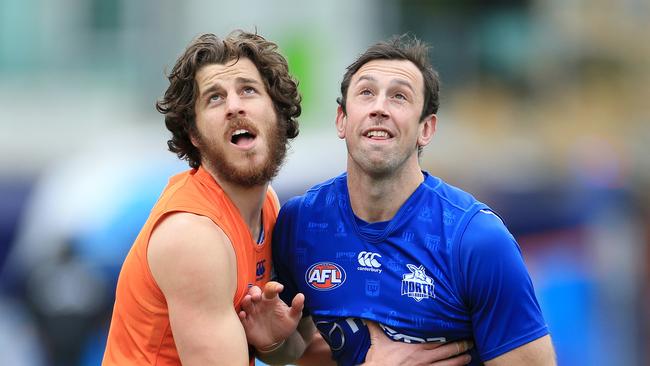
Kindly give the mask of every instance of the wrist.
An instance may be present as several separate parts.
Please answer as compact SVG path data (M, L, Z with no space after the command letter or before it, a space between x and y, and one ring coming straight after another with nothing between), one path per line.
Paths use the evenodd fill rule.
M267 346L263 347L255 347L256 351L264 354L271 353L275 351L284 345L286 341L286 339L282 339L284 340L279 341Z

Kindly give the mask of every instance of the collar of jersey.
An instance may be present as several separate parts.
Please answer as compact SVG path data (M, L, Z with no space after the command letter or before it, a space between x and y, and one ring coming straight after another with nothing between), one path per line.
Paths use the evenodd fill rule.
M363 239L371 243L377 243L385 240L399 225L410 217L416 210L413 210L417 207L419 199L430 184L428 181L432 177L426 172L422 171L424 176L424 180L402 205L383 231L370 230L368 231L360 229L355 219L355 215L351 207L350 199L347 184L347 174L343 174L335 181L339 186L340 191L344 193L345 200L343 210L347 214L343 215L351 226L353 227L356 234Z

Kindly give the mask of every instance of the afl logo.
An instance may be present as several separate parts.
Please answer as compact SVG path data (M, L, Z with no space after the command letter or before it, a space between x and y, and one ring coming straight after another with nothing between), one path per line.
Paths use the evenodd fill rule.
M341 286L346 281L346 274L343 268L336 263L328 262L319 262L314 264L306 271L305 278L306 281L309 286L316 290L323 291L329 291Z

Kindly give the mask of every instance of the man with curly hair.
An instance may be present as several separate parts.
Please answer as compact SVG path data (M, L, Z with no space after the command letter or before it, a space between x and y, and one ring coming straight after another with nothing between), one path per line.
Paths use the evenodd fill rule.
M172 135L168 143L169 150L188 161L191 169L172 177L158 200L123 264L116 290L116 297L103 365L251 365L255 352L251 351L237 313L241 300L251 285L262 286L270 280L271 250L270 238L279 208L278 198L268 183L277 173L285 157L288 141L298 135L298 117L301 111L297 82L289 75L286 59L277 52L277 46L259 35L238 31L223 39L211 34L202 35L191 42L168 76L170 85L156 107L165 117L165 123ZM299 319L303 297L297 297L295 307L289 315Z

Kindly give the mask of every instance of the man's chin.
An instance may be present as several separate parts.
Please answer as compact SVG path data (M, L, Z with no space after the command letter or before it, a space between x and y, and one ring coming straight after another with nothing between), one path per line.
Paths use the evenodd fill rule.
M358 163L358 167L366 174L372 177L376 178L380 178L388 176L395 172L395 167L390 164L384 160L371 160Z
M213 150L205 153L204 157L208 163L213 169L213 174L217 175L221 181L232 183L246 188L265 185L269 183L277 174L286 154L286 140L278 139L277 143L270 145L269 151L258 151L254 150L246 153L243 156L239 154L232 154L232 151Z
M250 188L264 185L270 182L277 173L278 169L273 169L273 167L266 165L257 165L254 167L219 167L217 173L223 180L245 187Z

